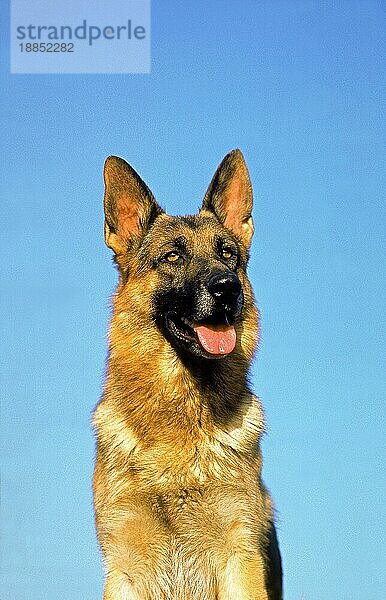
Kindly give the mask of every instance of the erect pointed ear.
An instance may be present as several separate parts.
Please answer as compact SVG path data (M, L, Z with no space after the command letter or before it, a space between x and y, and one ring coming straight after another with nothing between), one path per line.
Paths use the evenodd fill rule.
M121 158L115 156L111 156L106 159L104 170L105 192L104 200L105 222L105 243L118 255L124 253L132 240L148 230L155 218L163 212L157 203L149 189L133 168Z
M253 198L251 182L246 164L243 156L240 150L236 149L226 155L217 170L210 184L203 201L202 210L211 211L224 226L232 230L243 242L248 249L250 245L254 230L252 216L252 208Z

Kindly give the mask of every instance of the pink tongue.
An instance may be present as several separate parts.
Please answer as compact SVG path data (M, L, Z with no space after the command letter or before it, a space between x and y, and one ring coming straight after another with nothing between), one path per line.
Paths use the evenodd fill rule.
M236 333L233 326L227 326L223 325L219 326L205 326L195 326L194 329L197 334L200 343L207 352L213 354L220 354L222 355L230 353L234 349L236 342Z

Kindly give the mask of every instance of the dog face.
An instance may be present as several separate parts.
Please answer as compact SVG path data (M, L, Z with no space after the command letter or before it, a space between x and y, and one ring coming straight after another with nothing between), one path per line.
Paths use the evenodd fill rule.
M237 341L237 330L241 328L245 314L253 305L253 298L246 272L249 246L253 232L251 183L242 154L236 150L226 156L216 172L205 196L199 215L183 217L172 217L165 214L137 173L124 161L116 157L107 158L105 169L105 237L107 245L114 250L121 277L119 292L121 302L127 302L127 308L137 315L137 321L149 319L145 326L156 326L176 351L206 359L222 358L233 352ZM144 307L148 308L145 318Z

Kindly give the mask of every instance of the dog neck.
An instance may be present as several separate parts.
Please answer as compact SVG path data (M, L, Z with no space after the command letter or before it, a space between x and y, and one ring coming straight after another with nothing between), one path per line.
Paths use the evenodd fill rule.
M149 326L145 336L133 326L133 316L122 310L113 316L110 332L110 347L105 395L106 400L115 403L128 420L140 423L147 420L150 412L161 426L165 423L170 424L184 421L184 426L191 427L198 420L204 418L218 424L230 419L239 411L248 390L247 396L251 396L247 386L248 366L248 359L240 350L218 360L207 360L179 354L160 333L154 325Z

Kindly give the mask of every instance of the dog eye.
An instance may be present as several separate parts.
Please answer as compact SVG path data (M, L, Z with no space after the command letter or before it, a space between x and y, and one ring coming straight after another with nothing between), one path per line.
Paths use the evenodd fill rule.
M227 260L228 260L234 256L235 254L234 250L231 248L227 247L223 247L221 251L222 257Z
M178 261L181 257L180 256L177 252L173 251L172 251L165 255L164 260L170 263L174 263Z

